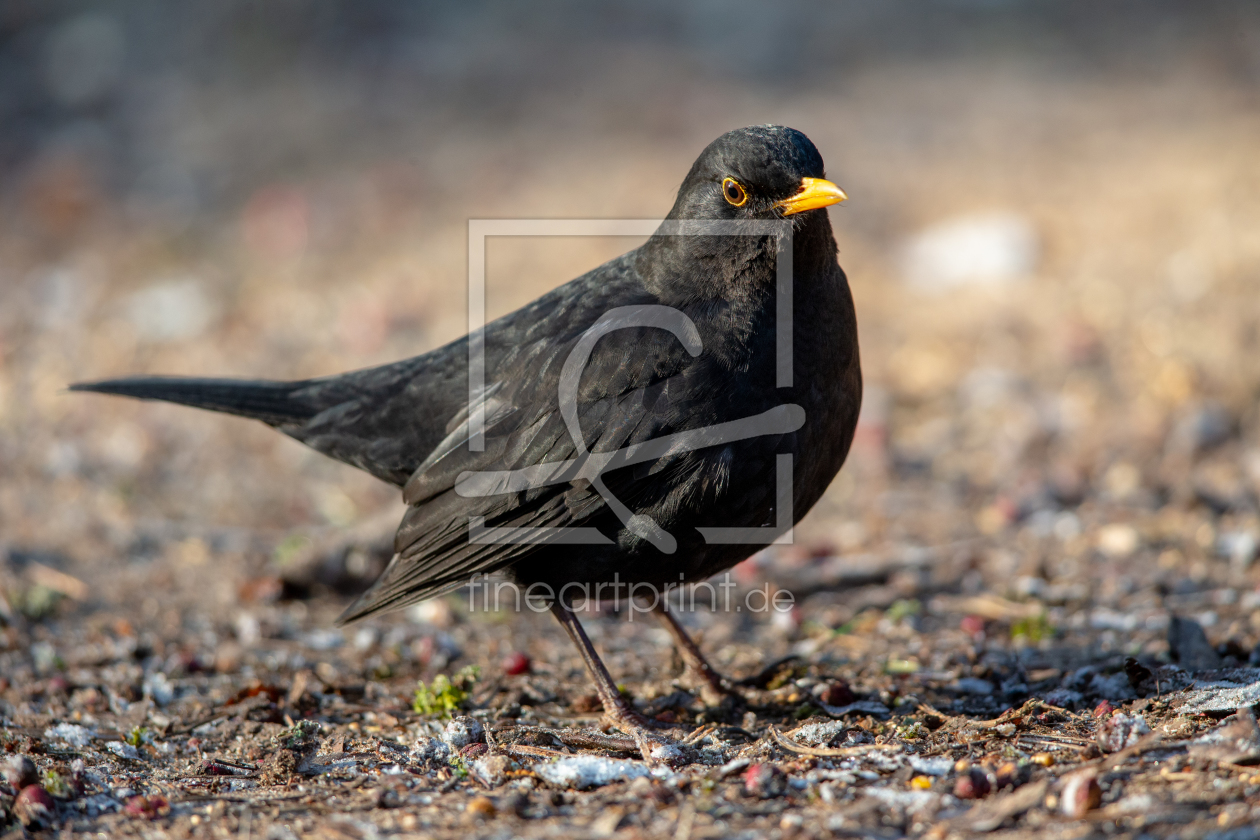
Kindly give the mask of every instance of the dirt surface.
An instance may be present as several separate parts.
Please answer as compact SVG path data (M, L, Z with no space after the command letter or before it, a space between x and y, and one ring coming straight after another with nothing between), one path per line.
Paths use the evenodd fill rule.
M0 758L13 762L0 796L3 835L180 837L605 836L1256 837L1260 816L1260 734L1248 710L1260 700L1260 123L1260 21L1248 4L934 4L740 7L723 25L661 5L619 20L552 5L525 19L504 7L480 13L256 15L233 5L90 19L85 37L79 10L3 5L4 132L0 162ZM728 127L773 120L809 133L852 200L830 212L857 301L868 392L850 463L793 537L732 570L730 600L680 613L740 696L715 707L701 703L660 625L628 610L582 614L589 632L628 695L686 746L680 767L648 767L615 731L604 733L580 659L550 615L470 603L467 592L342 630L332 620L382 566L402 507L395 490L258 425L185 409L63 393L68 382L138 371L287 378L331 373L414 355L464 333L468 218L659 218L697 151ZM626 239L492 240L487 261L489 314L502 313L634 244ZM108 90L86 95L55 72L58 38L108 38L111 24L128 48ZM792 593L791 611L756 609L777 590ZM972 260L951 274L933 242Z

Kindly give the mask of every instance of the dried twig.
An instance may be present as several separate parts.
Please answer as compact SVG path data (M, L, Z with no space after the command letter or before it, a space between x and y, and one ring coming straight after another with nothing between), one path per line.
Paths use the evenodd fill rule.
M502 753L514 756L518 755L527 756L535 758L558 758L571 756L570 754L556 750L540 747L525 745L501 745L497 748Z
M548 729L547 732L555 737L566 746L581 749L598 749L637 753L639 748L632 738L611 736L599 733L576 730L552 730Z
M496 733L502 736L511 731L537 732L550 736L562 745L577 749L596 749L637 753L639 748L631 738L612 736L596 732L533 726L521 726L499 729ZM499 745L501 749L516 745L504 744L501 739Z
M700 727L684 738L680 742L687 745L693 745L719 729L721 725L714 723L709 723Z
M920 712L940 717L954 728L971 727L982 729L989 729L1042 712L1049 711L1059 712L1071 718L1077 717L1072 713L1059 707L1048 705L1035 698L1027 700L1022 707L1009 709L997 718L977 721L958 715L951 715L924 703L920 703L917 707Z
M767 733L773 742L791 752L818 757L855 757L871 752L901 752L902 746L893 744L872 744L841 748L819 748L802 745L783 736L774 726L770 726Z
M1087 747L1091 742L1090 740L1073 736L1062 735L1046 733L1030 733L1022 736L1022 738L1032 741L1042 741L1060 744L1073 747Z

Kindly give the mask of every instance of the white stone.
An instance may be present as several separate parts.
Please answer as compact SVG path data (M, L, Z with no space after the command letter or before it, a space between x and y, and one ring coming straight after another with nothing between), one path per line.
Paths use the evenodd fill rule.
M650 775L648 766L642 762L609 759L605 757L580 755L534 766L534 772L545 781L556 786L578 789L586 789Z

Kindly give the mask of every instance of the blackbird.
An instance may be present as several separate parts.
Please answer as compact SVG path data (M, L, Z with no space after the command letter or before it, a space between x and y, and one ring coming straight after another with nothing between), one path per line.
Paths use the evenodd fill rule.
M376 583L340 616L343 623L427 599L496 572L549 606L580 650L600 695L608 722L632 736L647 759L669 759L673 749L622 697L572 611L577 599L633 598L710 576L745 559L800 519L820 497L845 460L857 422L862 390L855 310L825 208L847 198L824 174L823 160L810 139L792 128L769 125L732 130L712 142L693 163L662 226L643 244L455 342L412 359L340 375L299 381L140 377L76 384L71 389L167 401L258 419L325 454L401 487L408 509L396 534L393 559ZM657 596L650 605L661 616L708 700L728 688ZM470 349L484 361L471 369L480 381L470 381Z

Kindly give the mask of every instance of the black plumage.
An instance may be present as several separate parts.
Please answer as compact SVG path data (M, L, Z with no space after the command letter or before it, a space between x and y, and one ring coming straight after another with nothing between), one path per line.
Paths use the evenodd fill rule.
M395 537L396 556L378 582L341 617L347 621L417 601L465 583L475 573L505 572L523 584L612 581L662 583L699 580L745 559L758 545L707 544L697 527L761 527L776 523L776 455L793 455L792 518L796 521L814 504L844 462L856 423L862 393L855 313L827 215L818 208L845 198L824 176L822 158L804 134L784 127L762 126L728 132L704 150L680 187L668 220L725 220L739 224L786 217L792 223L792 385L780 388L776 379L776 264L781 257L775 236L654 235L648 242L485 326L485 390L469 405L467 337L410 360L330 377L293 382L144 377L74 385L73 389L176 402L258 419L326 454L402 487L409 508ZM602 492L585 478L486 496L462 496L458 481L472 472L516 470L608 451L795 406L804 420L778 432L616 466L601 475L608 492L634 513L649 518L677 543L671 553L625 524ZM694 328L692 347L667 329L645 326L612 330L595 341L576 389L575 408L584 448L576 446L560 407L560 373L583 337L610 309L659 305L684 314ZM601 544L484 544L469 541L469 522L478 516L487 528L594 527L607 539ZM484 449L474 452L468 443L470 411L484 419Z

